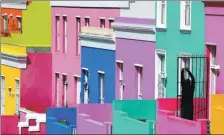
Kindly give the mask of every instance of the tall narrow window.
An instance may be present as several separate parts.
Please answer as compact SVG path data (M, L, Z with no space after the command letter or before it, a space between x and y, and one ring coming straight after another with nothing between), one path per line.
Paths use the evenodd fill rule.
M89 102L89 92L88 79L88 70L83 69L84 78L84 82L83 87L84 85L84 104L88 104Z
M5 113L5 77L3 76L1 76L1 115L4 115Z
M188 26L190 25L190 15L191 17L190 13L191 9L190 5L190 1L185 1L185 25Z
M59 73L56 73L55 75L55 79L56 85L55 83L56 88L55 86L56 90L55 92L56 94L56 106L59 107L60 105L60 90L59 77Z
M212 45L209 46L210 56L210 86L211 94L215 94L216 92L216 69L215 71L216 67L215 69L216 65L216 46Z
M8 31L7 20L7 16L3 16L4 24L4 32L7 32Z
M64 31L63 29L64 34L63 38L64 37L63 43L64 41L63 48L63 52L66 53L67 51L67 37L68 39L67 34L67 17L65 16L63 16L63 27Z
M21 32L22 32L22 18L18 16L17 18L18 24L18 31Z
M80 40L78 36L79 32L81 32L81 21L80 17L76 17L76 26L77 24L76 29L76 36L77 34L76 41L77 41L76 44L76 55L79 56L80 54L81 49Z
M105 28L105 19L101 18L100 21L100 26L101 28Z
M91 18L87 17L85 19L85 26L87 26L87 28L90 24L90 19Z
M56 16L55 20L56 18L56 34L55 32L56 36L56 51L59 52L60 50L60 21L59 23L60 19L59 16Z
M123 65L123 63L117 62L118 71L119 81L119 90L120 100L123 100L124 86L125 85L124 80Z
M80 99L81 93L81 82L80 77L75 77L75 84L76 88L75 91L77 91L77 104L80 104L81 102L81 97Z
M137 87L138 99L142 99L142 70L143 70L142 66L136 66L138 65L135 66L137 73Z
M112 26L112 23L114 23L114 20L113 19L109 19L109 28L113 27Z
M20 82L17 78L15 81L16 87L16 105L15 110L16 114L19 114L20 102L20 93L19 95L20 91Z
M165 54L166 54L165 50L157 50L156 53L156 93L155 91L156 95L156 98L165 98L166 82L166 67Z
M167 9L167 1L163 0L161 1L157 1L157 12L156 17L157 15L156 24L159 29L160 28L166 28L166 23Z
M63 103L64 107L67 107L68 106L67 99L67 85L68 87L67 76L65 75L63 75L63 81L62 79L63 83L63 99L64 99Z
M99 85L100 91L100 103L103 104L104 102L104 97L105 85L104 87L105 83L105 79L104 81L105 76L104 73L99 71L98 73L99 75L99 81L100 87Z

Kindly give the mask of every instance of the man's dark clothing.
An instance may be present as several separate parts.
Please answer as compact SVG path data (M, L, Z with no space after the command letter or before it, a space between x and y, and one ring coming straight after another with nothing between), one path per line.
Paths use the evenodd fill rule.
M181 82L182 90L181 107L181 117L186 119L193 120L193 100L195 84L195 79L191 72L189 70L183 69L182 68L181 75ZM192 80L188 79L185 79L184 76L184 71L187 71L191 79Z

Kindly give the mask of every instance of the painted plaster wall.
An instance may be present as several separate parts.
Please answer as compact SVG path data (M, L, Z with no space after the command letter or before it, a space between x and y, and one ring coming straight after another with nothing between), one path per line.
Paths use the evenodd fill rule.
M120 11L121 17L139 18L150 19L155 19L155 1L130 1L129 7L127 8L121 8ZM142 8L139 8L140 7Z
M90 26L100 27L100 22L99 17L105 17L105 21L107 29L109 25L109 21L108 18L113 18L120 15L120 13L119 9L115 9L95 8L65 8L53 7L52 10L52 48L53 72L52 74L53 78L55 78L55 72L59 72L60 74L60 80L62 77L62 73L67 73L68 89L67 87L68 95L67 93L68 106L75 106L77 101L76 99L77 95L74 80L74 75L78 75L81 76L81 61L80 56L76 56L76 44L77 42L75 37L77 37L76 30L76 16L80 16L81 18L81 26L84 26L84 17L89 15L90 19ZM63 15L67 15L67 24L68 28L75 28L73 29L68 29L68 42L67 53L62 53L62 51L58 52L55 52L56 48L55 29L56 28L55 23L55 14ZM53 95L52 93L53 99L52 98L54 106L56 104L55 89L56 89L55 84L55 80L56 79L52 79L53 81L52 85L53 91ZM62 31L62 23L60 23L60 32L63 32ZM60 45L62 45L62 40L60 40ZM59 86L62 87L62 85L60 82ZM60 20L62 20L62 17L60 17ZM64 34L60 33L60 36ZM62 95L61 98L62 100Z
M1 134L17 134L19 133L17 125L18 125L19 118L17 117L19 116L1 116Z
M110 132L110 122L112 122L112 104L81 104L78 106L77 125L77 134L94 134L92 133L99 134L109 134ZM86 128L87 127L89 128Z
M100 103L100 77L98 71L100 71L105 72L104 81L104 103L112 103L112 102L115 98L115 51L111 50L107 50L95 48L86 47L82 47L82 51L81 64L82 68L88 68L88 73L89 73L88 77L89 93L89 103ZM82 72L81 92L81 102L84 103L84 78L85 80L84 72Z
M191 26L191 33L185 33L185 34L180 32L180 4L179 0L174 2L167 2L167 30L165 31L157 31L156 36L156 49L162 49L166 50L166 58L167 66L166 64L167 75L166 96L167 97L176 97L177 85L177 71L177 56L178 56L180 52L195 54L200 54L204 55L205 53L205 35L204 37L205 29L204 4L200 1L192 1Z
M24 46L46 46L50 47L51 45L51 16L50 18L51 11L50 2L48 1L32 1L32 2L27 8L27 9L22 11L22 34L11 34L11 37L6 37L2 38L2 42L4 43L8 43L13 44Z
M222 29L223 27L224 19L223 15L224 9L224 7L205 7L205 11L206 15L205 20L206 18L206 43L215 43L216 45L216 62L219 66L220 64L220 72L219 76L216 77L216 94L223 94L224 92L223 87L224 75L222 74L224 65L223 59L223 52L224 48L223 46L224 40L222 36L218 36L218 35L222 35L224 33ZM217 34L214 34L215 33Z
M155 62L155 43L135 40L123 39L116 38L116 60L120 60L123 61L123 67L125 86L123 94L123 99L136 99L138 98L137 89L137 80L136 69L134 65L135 64L142 64L143 66L142 87L142 91L143 99L153 99L155 94L154 95L155 79L155 74L154 76L155 67L153 63ZM116 70L116 99L119 99L119 84L118 71L118 67Z
M223 125L224 119L223 114L224 116L224 95L222 94L216 94L211 96L211 134L223 134L224 132Z
M52 57L51 53L28 53L28 57L27 68L23 70L21 70L21 107L25 108L32 111L40 113L45 113L47 107L51 107L52 89L52 83L51 85L52 77Z
M112 122L113 126L112 130L113 134L152 134L153 132L153 128L152 123L151 121L155 121L157 116L156 111L157 113L157 104L156 100L115 100L113 103L113 113ZM149 120L149 121L143 122L139 121L139 119Z
M21 74L20 69L12 67L7 66L5 65L1 65L1 75L5 77L5 115L13 115L17 112L15 111L16 103L16 97L15 95L11 95L10 97L9 87L11 87L12 93L16 93L16 86L15 79L19 79L20 81L20 76Z

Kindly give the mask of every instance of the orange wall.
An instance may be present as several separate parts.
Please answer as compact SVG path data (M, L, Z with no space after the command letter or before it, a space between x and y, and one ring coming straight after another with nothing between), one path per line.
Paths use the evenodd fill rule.
M7 27L9 31L10 32L14 33L19 31L15 29L18 29L18 21L16 17L17 16L21 16L22 18L22 10L20 9L16 9L2 8L2 14L6 14L5 13L8 15L12 14L15 18L14 19L10 18L6 18L8 19L8 27ZM3 18L1 23L2 32L4 27L4 23L3 20L4 22Z

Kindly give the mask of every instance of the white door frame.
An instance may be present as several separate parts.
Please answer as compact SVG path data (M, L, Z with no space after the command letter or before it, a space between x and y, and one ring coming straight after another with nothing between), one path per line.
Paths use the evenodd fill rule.
M84 88L84 104L88 104L89 102L89 91L87 87L87 90ZM84 73L84 82L86 82L88 84L88 69L84 68L82 68L82 69ZM89 85L87 85L87 86L88 86Z
M122 100L123 100L124 88L124 70L123 61L121 61L117 60L116 63L117 63L119 78L119 99Z
M56 97L57 95L56 100L56 106L59 107L60 105L60 85L59 82L60 82L59 78L60 80L59 73L55 73L56 79Z
M143 65L137 64L135 64L135 66L137 73L137 89L138 99L142 99L142 85L141 87L142 83L141 85L142 81L142 77L143 69Z
M159 55L164 55L164 63L165 61L164 66L164 71L166 75L166 56L167 58L166 54L166 50L161 49L157 49L155 53L155 98L156 100L159 96L159 90L158 85L159 81L158 83L159 76L158 76L161 72L161 65L158 67L158 63L159 65L158 61L160 61L160 65L161 63L162 64L160 60ZM164 96L163 98L167 97L166 96L166 86L164 89Z
M81 97L80 99L81 91L81 77L77 75L74 75L75 82L76 84L77 98L77 104L80 104L81 102Z
M4 115L5 113L5 77L3 76L1 76L1 115Z
M63 74L63 78L62 76L63 79L65 78L65 80L63 80L63 86L64 94L64 106L68 105L67 104L67 74Z
M98 72L100 79L100 104L103 104L104 103L104 99L105 85L105 73L102 71L98 71Z

